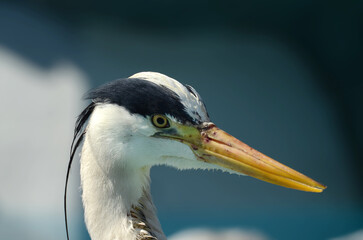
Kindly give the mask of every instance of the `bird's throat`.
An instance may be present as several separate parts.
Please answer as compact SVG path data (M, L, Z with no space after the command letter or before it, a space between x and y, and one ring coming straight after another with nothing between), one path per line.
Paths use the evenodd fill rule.
M81 164L81 174L82 196L86 225L92 240L124 240L135 239L139 240L144 239L166 239L162 231L156 215L156 211L151 198L149 184L149 180L150 168L133 169L124 166L116 165L108 167L102 164L104 161L108 161L111 159L100 159L100 155L95 154L96 150L92 148L91 140L86 138L82 149Z

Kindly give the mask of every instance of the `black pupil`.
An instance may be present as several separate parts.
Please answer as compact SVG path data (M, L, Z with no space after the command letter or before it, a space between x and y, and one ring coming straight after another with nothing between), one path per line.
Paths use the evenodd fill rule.
M158 117L156 120L159 125L164 125L165 123L165 119L161 117Z

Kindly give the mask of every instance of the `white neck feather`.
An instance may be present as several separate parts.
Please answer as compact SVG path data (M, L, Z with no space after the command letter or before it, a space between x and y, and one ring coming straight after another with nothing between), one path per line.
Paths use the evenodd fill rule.
M149 191L149 176L150 168L135 168L123 166L115 164L111 167L102 166L102 163L109 162L110 159L101 159L97 158L97 150L92 144L93 140L87 133L82 151L81 164L81 170L82 198L84 207L85 219L88 230L92 240L105 240L154 239L146 237L151 235L160 240L166 239L161 229L160 224L156 216L155 208L152 202ZM130 215L130 211L134 211L134 206L141 210L146 219L136 219ZM144 223L150 232L143 230ZM137 227L141 220L141 228Z
M149 175L151 166L165 164L181 169L195 168L200 169L212 169L211 165L197 160L191 149L185 144L172 140L150 137L157 131L148 118L143 117L136 114L130 114L125 108L112 104L104 104L96 106L89 120L82 150L81 163L81 181L83 192L82 196L84 207L86 224L92 240L103 240L156 239L148 235L156 237L160 240L165 239L155 212L155 208L151 200L149 186L150 182Z

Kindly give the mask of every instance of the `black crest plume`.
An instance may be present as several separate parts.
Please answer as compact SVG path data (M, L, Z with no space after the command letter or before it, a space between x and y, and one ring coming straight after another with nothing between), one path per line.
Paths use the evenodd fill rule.
M92 103L87 106L78 117L75 125L73 141L72 142L70 152L70 157L68 165L65 184L64 195L64 209L65 223L67 238L69 240L68 224L67 217L67 193L68 181L71 167L75 153L81 142L83 141L86 130L84 126L86 122L92 113L96 105L93 101Z

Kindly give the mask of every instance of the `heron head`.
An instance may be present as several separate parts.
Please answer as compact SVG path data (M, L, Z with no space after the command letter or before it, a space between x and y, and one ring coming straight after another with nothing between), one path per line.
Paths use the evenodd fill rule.
M167 165L182 169L218 169L232 173L248 175L264 181L290 188L306 191L319 192L324 190L325 186L298 172L272 159L252 148L220 129L210 121L206 108L200 96L194 89L160 73L144 72L133 75L129 78L117 80L92 90L85 96L93 102L92 113L84 112L84 116L91 116L86 130L94 153L103 156L96 159L109 159L99 164L109 169L116 165L127 167L149 167L155 165Z

